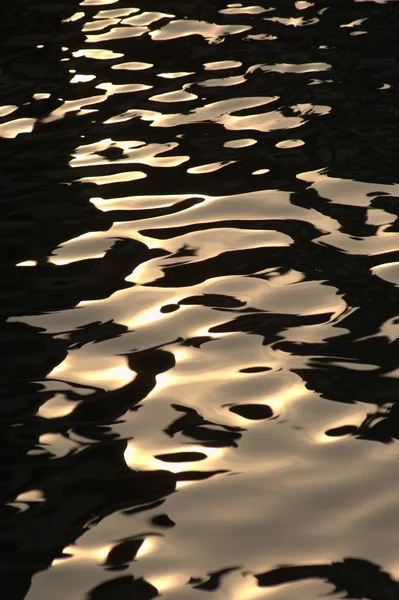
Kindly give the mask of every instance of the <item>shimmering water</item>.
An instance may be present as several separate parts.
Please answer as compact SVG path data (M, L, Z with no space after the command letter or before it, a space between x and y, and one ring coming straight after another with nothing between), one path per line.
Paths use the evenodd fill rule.
M148 0L132 6L129 0L14 0L1 2L2 41L0 132L2 178L1 259L1 483L0 583L6 600L146 600L161 595L166 600L196 600L211 592L214 600L314 600L334 591L341 598L380 600L399 599L399 403L399 255L398 78L399 2L384 0L279 0L260 4L207 1Z

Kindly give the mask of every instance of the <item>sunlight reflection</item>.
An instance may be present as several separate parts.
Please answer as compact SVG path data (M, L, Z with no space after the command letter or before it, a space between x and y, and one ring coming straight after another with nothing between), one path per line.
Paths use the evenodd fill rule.
M0 106L0 117L3 117L8 115L12 113L19 108L15 105L2 105L4 106Z
M72 401L67 398L64 394L56 394L54 397L48 400L43 404L39 408L36 414L40 417L48 419L60 418L72 413L79 401Z
M150 536L145 538L145 539L138 550L135 557L137 559L143 558L143 557L153 553L159 546L161 542L161 538L154 536Z
M47 500L46 499L42 491L42 490L33 489L28 491L21 493L15 498L15 502L44 502Z
M93 356L86 354L84 349L82 350L76 350L70 353L65 360L56 367L48 374L47 378L60 378L83 384L92 383L99 385L105 389L111 390L118 389L133 381L137 374L129 368L127 358L114 356L110 357ZM115 366L110 366L110 363L120 363Z
M180 573L163 575L152 574L147 576L146 580L157 589L159 594L162 594L166 592L177 588L180 586L184 586L189 578L188 574Z
M15 265L15 266L20 267L32 267L37 266L37 261L33 260L26 260Z
M17 137L18 135L32 132L37 119L33 118L22 118L0 124L0 138L5 138L12 139Z
M71 561L76 561L79 563L89 563L102 564L106 559L113 546L109 544L102 547L79 546L77 543L64 548L62 552L70 556L67 557L54 559L50 567L65 567L69 569Z
M128 171L130 172L115 173L114 175L100 176L100 175L84 177L76 180L78 182L84 183L85 182L95 183L97 185L106 185L114 183L118 183L137 180L142 179L147 177L146 173L139 171Z

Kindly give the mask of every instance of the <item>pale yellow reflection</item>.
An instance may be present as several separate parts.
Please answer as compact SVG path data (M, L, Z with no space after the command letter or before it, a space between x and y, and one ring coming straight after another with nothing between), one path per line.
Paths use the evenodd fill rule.
M390 262L392 263L387 263L375 266L371 268L372 273L384 280L399 286L399 262Z
M153 31L148 35L155 41L164 41L194 35L200 35L210 43L214 43L218 41L223 40L225 36L238 34L252 29L252 26L228 25L219 25L208 23L204 21L188 20L183 19L181 20L175 20L157 30Z
M243 249L267 247L286 247L293 244L293 239L289 236L273 229L269 230L243 229L227 227L194 231L180 236L176 236L158 245L173 254L185 245L195 248L195 256L190 257L190 263L201 261L229 251ZM137 267L125 280L143 284L155 280L148 277L162 277L162 269L166 267L171 263L187 262L187 257L176 258L172 256L172 258L165 257L148 261ZM143 235L143 240L148 246L148 241L154 239Z
M167 73L161 73L156 76L161 77L167 79L173 79L183 77L190 75L195 74L194 72L171 72Z
M228 141L223 144L224 147L231 148L240 148L247 147L253 145L257 143L257 140L250 138L243 138L241 139Z
M146 537L135 556L136 559L144 558L143 557L153 553L159 546L161 542L160 538L156 536Z
M149 25L155 22L164 18L174 18L176 15L166 13L156 12L144 12L129 18L123 19L122 23L136 27L141 26Z
M135 329L145 325L151 324L160 321L170 318L170 315L167 313L161 313L158 306L156 306L138 313L133 317L129 321L129 329ZM162 375L161 373L156 377L161 377Z
M171 590L181 587L185 586L189 578L188 574L176 573L178 574L158 575L150 575L146 576L146 580L157 589L159 594L162 594Z
M306 143L302 140L298 139L292 139L288 140L284 140L275 144L277 148L285 149L289 149L298 147L303 145Z
M66 101L59 107L54 110L50 115L43 119L43 122L46 123L52 122L63 118L65 114L71 111L78 111L84 107L87 106L100 103L107 99L107 95L98 95L81 99Z
M174 473L179 473L192 470L201 471L215 469L227 452L226 448L216 448L206 447L199 445L186 445L182 446L157 448L156 453L158 454L182 452L195 452L204 454L208 457L200 461L193 461L171 462L157 459L153 456L154 450L154 446L148 446L149 440L144 439L140 441L134 440L129 442L124 454L124 459L128 467L134 470L138 469L151 470L167 470Z
M162 144L147 144L137 141L121 141L112 145L123 150L123 155L121 158L111 161L114 164L135 164L133 163L145 164L154 167L166 168L178 166L191 158L187 155L157 156L176 149L179 145L177 142L170 142ZM74 155L69 164L72 168L111 164L107 158L97 154L111 146L111 140L104 140L101 142L87 146L81 146L77 148Z
M202 471L203 470L208 470L216 468L214 463L222 460L226 453L226 448L212 448L201 446L196 446L187 445L174 449L177 452L196 452L206 454L207 458L200 461L169 462L162 460L154 459L158 469L165 469L176 474L190 470ZM170 453L171 449L168 448L164 450Z
M235 5L231 5L225 9L219 10L220 13L225 14L254 14L252 15L261 14L268 11L264 8L258 5L252 6L243 6L239 4Z
M37 93L33 95L33 99L37 100L41 100L50 98L51 94L49 93Z
M72 56L76 58L84 57L89 58L101 60L106 60L123 57L124 55L121 53L114 52L110 50L100 49L82 49L72 53ZM119 0L114 0L117 1Z
M15 502L45 502L46 498L41 490L33 489L28 491L27 491L20 494L16 497Z
M61 21L65 23L70 22L74 22L79 20L85 17L85 13L81 11L82 12L77 12L75 13L70 17L66 19L65 19Z
M206 80L198 84L202 87L227 87L241 84L245 82L246 78L243 76L232 76L228 77L210 79Z
M302 382L291 385L293 386L288 387L275 395L267 396L267 404L270 406L274 413L280 413L284 408L286 409L287 405L299 399L309 395L309 391L306 387L304 382L300 381Z
M279 97L259 97L237 98L228 99L209 104L195 109L185 114L165 114L153 111L137 109L131 109L120 115L111 118L104 122L104 124L118 123L139 117L144 121L152 121L151 126L158 127L171 127L185 125L193 123L200 123L204 121L211 121L219 123L223 125L228 129L234 129L257 128L262 132L261 124L266 118L265 113L259 115L244 117L234 117L229 114L231 113L248 109L262 106L276 101ZM294 122L296 127L302 123L301 119L293 117L285 118L279 113L275 111L279 119L284 121L285 126ZM272 115L269 120L274 122L275 118L271 113L266 113L266 115ZM253 124L259 126L257 127L252 127Z
M86 43L91 43L104 42L111 41L115 39L119 39L134 38L139 37L149 32L149 29L146 27L117 27L112 29L108 32L103 34L95 34L86 36Z
M137 180L142 179L147 177L146 173L139 171L129 171L131 172L117 173L113 175L105 176L99 176L85 177L75 180L82 183L87 182L95 183L97 185L103 185Z
M272 600L276 600L276 587L274 586L269 590L259 587L257 581L254 576L248 573L243 579L241 576L239 580L234 582L234 587L231 591L230 600L257 600L258 598L261 600L265 600L270 596ZM292 598L288 599L285 600L293 600ZM297 598L296 594L294 598Z
M12 139L23 133L28 133L32 132L37 119L33 118L20 118L0 125L0 138L5 138Z
M235 68L242 66L242 64L240 61L232 60L225 60L223 61L216 61L205 63L203 64L205 70L219 70Z
M72 401L67 398L64 394L57 394L53 397L40 406L39 410L37 412L37 416L48 419L60 418L72 413L77 405L80 401Z
M104 257L106 253L115 243L115 239L106 237L105 232L89 232L87 233L62 243L59 247L54 250L48 260L51 264L62 265L69 264L78 261L83 260L100 258Z
M368 17L364 17L366 18L361 18L345 24L340 25L340 28L351 28L356 27L360 25L367 20L368 20Z
M131 236L137 229L142 232L149 228L161 229L191 224L194 218L196 223L209 223L211 214L212 221L228 219L241 219L245 220L264 219L270 220L279 218L301 220L312 223L322 231L330 232L338 230L340 226L338 221L324 215L314 209L307 209L294 206L290 201L290 193L267 189L227 196L213 197L200 194L193 194L170 196L148 196L149 200L160 199L160 204L164 206L167 199L173 205L173 199L200 198L204 200L181 213L171 215L159 216L153 219L141 220L139 226L132 223L118 227L118 234L130 232ZM107 201L99 202L95 199L90 200L101 210L110 210L136 208L135 196L122 202L119 198L113 206L113 201ZM139 200L146 197L136 197Z
M223 116L220 121L224 126L227 129L235 131L244 130L255 130L263 132L268 132L283 129L289 129L301 126L304 122L302 118L298 117L285 117L278 111L271 111L263 113L240 117L228 115Z
M323 72L328 70L332 68L331 64L322 62L316 63L317 62L313 63L294 64L286 63L277 63L273 65L265 64L255 65L249 68L248 72L252 73L259 68L265 72L276 72L284 74L285 73L295 73L297 74L313 72Z
M187 173L192 174L198 174L211 173L219 170L229 165L238 162L233 160L231 161L224 161L212 163L207 164L194 167L187 169Z
M264 168L266 169L260 169L252 172L252 175L261 175L266 174L270 172L270 169Z
M129 62L121 63L114 65L110 66L114 70L145 70L150 68L154 66L152 63L140 62L136 61L133 61Z
M148 98L150 101L171 103L178 102L182 102L191 101L198 98L198 96L194 94L188 92L183 89L175 91L159 94L154 95Z
M196 197L205 200L213 198L202 194L175 194L173 195L166 195L130 196L118 198L107 199L105 200L99 197L93 197L89 200L95 207L104 212L119 210L131 210L131 209L163 207L171 206L178 202Z
M97 77L94 75L75 74L73 78L70 81L70 83L74 84L79 83L83 83L91 81Z
M91 348L86 346L82 349L73 351L67 356L65 360L52 370L47 377L51 379L62 379L82 384L92 384L108 390L118 389L126 385L135 379L136 373L130 369L126 358L115 356L98 356L94 353L90 352Z
M78 146L74 151L74 155L79 155L83 154L85 155L100 152L108 148L113 145L121 148L125 151L134 148L145 145L145 141L131 140L127 140L115 142L110 138L105 138L105 139L94 142L90 144L86 144ZM69 166L74 166L72 160Z
M119 23L119 19L115 18L106 18L108 19L94 20L96 21L86 22L84 25L82 29L83 32L96 31L98 31Z
M306 1L307 0L300 0L296 2L295 1L295 6L297 9L298 10L304 10L314 5L314 3Z
M91 562L97 564L103 564L113 547L112 545L107 545L102 547L92 546L80 546L76 544L74 545L68 546L63 549L63 553L71 556L67 558L54 559L51 565L54 568L66 567L68 570L71 566L71 562L75 561L79 563L84 562L84 563Z
M15 105L2 105L4 106L0 106L0 117L6 116L17 110L18 107Z
M255 35L250 35L246 36L246 39L260 40L263 41L265 40L270 41L278 39L276 38L278 37L270 34L253 34Z
M141 9L137 8L130 7L128 8L122 8L105 10L101 10L92 18L96 19L100 19L124 17L136 13Z
M105 82L96 86L96 89L106 90L108 96L117 93L133 93L142 91L147 90L152 88L152 86L143 84L125 84L115 85L110 82Z
M37 265L37 261L33 260L28 260L21 262L15 265L17 266L20 267L33 267Z
M294 112L299 114L302 116L307 117L311 115L325 115L331 113L331 107L326 105L313 105L309 103L305 103L301 104L297 104L290 107Z
M276 22L286 26L299 27L304 26L308 26L317 24L320 20L316 18L307 19L303 17L298 17L296 18L292 17L288 18L280 17L273 17L269 18L265 18L266 21Z
M114 4L120 0L84 0L80 2L80 6L103 5L107 5Z
M296 177L311 184L310 187L317 191L321 197L326 198L335 203L344 205L369 207L372 201L372 195L381 192L390 196L397 196L399 192L399 183L389 184L369 183L347 179L329 177L327 169L319 169L298 174Z

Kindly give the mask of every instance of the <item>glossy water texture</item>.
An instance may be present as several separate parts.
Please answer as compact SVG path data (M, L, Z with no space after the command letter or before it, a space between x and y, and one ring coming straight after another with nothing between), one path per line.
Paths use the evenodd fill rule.
M160 595L166 600L199 600L211 593L213 600L314 600L334 591L339 598L382 600L399 599L399 351L399 176L398 109L399 3L387 0L275 1L271 4L189 1L69 0L2 0L1 11L2 44L0 130L2 180L1 257L1 484L0 581L7 600L147 600Z

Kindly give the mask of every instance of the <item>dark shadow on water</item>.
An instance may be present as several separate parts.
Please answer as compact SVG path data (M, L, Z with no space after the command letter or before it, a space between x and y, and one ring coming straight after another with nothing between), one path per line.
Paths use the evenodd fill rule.
M335 586L334 593L344 594L348 600L396 600L399 596L399 582L393 579L378 566L366 560L353 558L347 558L340 562L335 562L329 565L285 566L255 576L260 587L272 587L312 579L320 579Z

